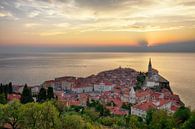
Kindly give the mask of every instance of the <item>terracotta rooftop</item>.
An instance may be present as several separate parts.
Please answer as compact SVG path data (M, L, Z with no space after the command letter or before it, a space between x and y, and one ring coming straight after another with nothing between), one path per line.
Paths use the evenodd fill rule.
M16 94L12 93L14 94L8 94L7 99L10 101L15 99L20 100L21 96L20 94Z
M133 108L135 108L139 109L143 111L148 111L149 109L156 108L156 106L151 102L145 102L143 103L134 105Z

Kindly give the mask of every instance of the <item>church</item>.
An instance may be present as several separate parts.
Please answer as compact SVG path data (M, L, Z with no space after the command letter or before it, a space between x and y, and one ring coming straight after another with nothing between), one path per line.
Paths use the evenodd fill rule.
M145 86L150 88L157 87L163 88L164 87L169 87L169 81L168 81L160 75L159 74L158 70L157 70L153 68L152 69L152 65L151 58L149 59L148 70L147 75L145 83Z

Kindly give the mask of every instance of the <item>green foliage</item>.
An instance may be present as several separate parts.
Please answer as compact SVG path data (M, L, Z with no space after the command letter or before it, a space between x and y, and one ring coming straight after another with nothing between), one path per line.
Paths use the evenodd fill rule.
M45 103L38 105L40 106L39 109L40 109L38 113L42 113L37 115L40 117L39 121L41 125L40 124L39 128L44 129L57 129L61 127L61 122L59 118L59 113L53 104L50 103L52 102L45 102Z
M23 91L21 97L21 103L25 104L29 102L33 102L34 101L32 97L32 93L30 88L27 87L27 85L26 83L23 89Z
M105 105L108 106L113 106L113 107L117 105L112 101L110 102L109 102Z
M100 113L95 111L95 109L93 108L86 108L85 110L84 108L83 114L87 115L88 117L89 115L90 120L94 121L98 119L100 115Z
M6 104L7 102L7 101L6 97L4 93L1 93L0 96L0 104Z
M40 125L39 121L41 112L40 111L40 106L37 104L33 103L29 103L27 104L21 108L22 112L23 110L22 115L25 116L25 119L22 124L24 125L24 128L36 128L40 126Z
M0 128L2 128L4 121L3 117L4 117L3 107L4 107L1 103L0 106Z
M13 101L12 103L5 105L0 105L0 116L1 120L0 123L1 125L8 124L14 129L20 129L18 128L27 129L39 129L37 128L46 129L60 129L61 127L61 123L58 112L54 105L53 105L49 102L44 103L42 104L34 103L30 103L23 105L20 103L16 101Z
M3 104L7 103L7 94L11 94L13 91L12 87L12 83L11 82L8 84L3 85L1 82L0 87L0 103Z
M123 127L127 126L126 125L125 117L123 116L114 116L115 120L116 121L115 126L117 126L117 128Z
M99 101L92 100L91 102L88 102L88 107L94 107L97 112L100 112L100 115L103 116L109 116L110 115L110 111L103 106Z
M154 111L152 114L152 118L150 123L149 126L150 129L171 129L175 127L175 125L176 127L175 122L172 116L168 116L167 112L163 110L157 110L159 111Z
M7 90L10 95L13 91L12 85L11 81L8 85L8 86Z
M100 101L94 101L93 104L89 103L92 107L83 107L79 106L65 107L63 103L58 101L49 101L42 103L32 103L22 104L17 101L12 102L4 105L0 104L0 129L6 124L10 125L14 129L72 129L107 129L105 128L114 129L171 129L175 128L180 129L195 129L195 112L191 112L188 108L181 107L174 115L170 114L167 114L167 112L163 110L156 110L152 109L147 112L146 120L143 120L139 117L131 115L124 116L106 115L102 115L102 110L105 110L103 105L98 102ZM177 127L176 124L178 118L183 120L183 118L187 118L184 122L179 124L181 125ZM186 112L189 116L184 115Z
M47 94L47 98L50 100L54 98L54 94L53 89L52 87L48 87Z
M99 101L91 100L90 102L88 98L87 102L87 106L90 107L97 107L95 106L99 105Z
M71 106L69 110L71 111L82 112L84 108L85 107L79 106Z
M69 108L65 106L63 102L55 100L54 99L53 103L55 107L56 107L59 112L59 116L60 115L65 112L69 111Z
M126 127L132 129L145 129L147 127L140 117L139 117L132 115L131 116L127 116L126 119Z
M95 107L96 111L100 112L100 115L103 116L109 116L110 114L109 110L105 108L102 104L98 103L97 104Z
M65 115L62 119L62 127L65 129L83 129L85 126L85 122L82 118L81 116L77 115Z
M113 126L116 122L116 120L112 117L103 117L99 119L99 121L102 125L107 126Z
M39 102L43 102L47 100L47 98L46 89L42 87L39 92L37 101Z
M141 87L142 87L146 77L144 73L140 72L138 76L137 77L137 81L136 85L135 90L141 89Z
M146 120L146 124L149 125L152 120L153 113L158 110L154 109L149 109L151 110L147 111Z
M129 112L130 115L131 113L131 108L132 104L130 103L123 103L122 108L128 110Z
M17 101L15 101L11 103L3 106L2 111L3 111L2 116L2 124L8 123L6 124L10 125L13 129L18 129L22 127L22 124L21 124L24 120L24 116L22 114L22 110L20 110L20 109L22 105Z
M183 124L182 129L195 129L195 112L193 112L190 118Z
M176 123L180 125L182 123L183 123L190 118L191 113L189 108L185 107L181 107L174 113L174 117L176 121Z

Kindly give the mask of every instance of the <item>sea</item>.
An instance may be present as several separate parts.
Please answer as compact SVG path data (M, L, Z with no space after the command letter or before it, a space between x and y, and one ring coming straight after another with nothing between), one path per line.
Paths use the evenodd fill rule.
M38 85L42 83L46 80L55 79L53 78L64 76L68 76L85 77L102 71L114 69L120 67L125 67L132 68L138 71L146 72L147 70L149 59L150 57L152 60L152 64L153 68L157 69L161 75L170 81L171 88L175 94L178 94L183 102L192 109L195 109L195 53L133 53L91 53L16 53L18 54L10 53L0 53L0 83L4 83L13 82L13 84L23 84L27 83L29 85Z

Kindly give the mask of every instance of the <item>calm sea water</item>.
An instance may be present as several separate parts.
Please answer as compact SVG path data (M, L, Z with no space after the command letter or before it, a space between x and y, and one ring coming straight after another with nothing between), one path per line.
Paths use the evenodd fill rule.
M195 110L195 53L47 53L41 54L37 53L35 54L0 54L0 82L7 83L11 81L16 84L22 84L27 83L30 85L41 84L43 81L57 77L68 75L79 76L83 77L100 72L100 71L112 69L116 68L120 66L133 68L139 71L147 71L148 59L152 57L152 64L154 68L158 69L161 75L162 75L170 81L171 87L174 92L179 95L186 105L190 106Z

